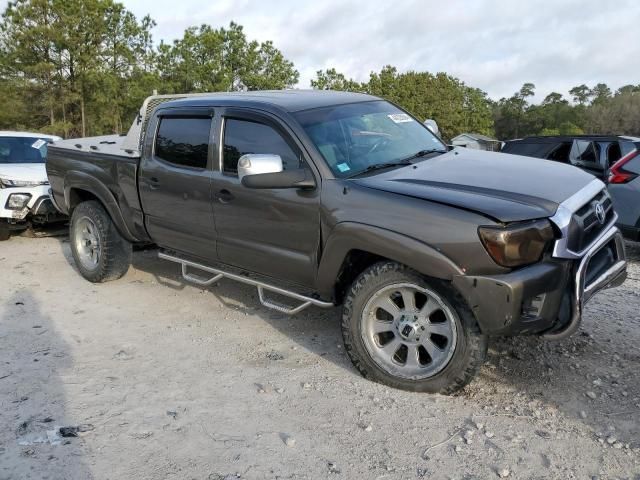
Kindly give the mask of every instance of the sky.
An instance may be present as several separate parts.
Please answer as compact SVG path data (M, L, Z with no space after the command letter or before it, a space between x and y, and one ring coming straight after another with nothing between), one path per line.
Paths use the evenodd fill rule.
M249 39L271 40L300 71L299 88L307 88L316 71L332 67L359 81L368 80L369 73L391 63L401 71L411 70L436 72L443 71L459 78L469 85L484 90L493 98L513 95L525 81L536 84L536 101L554 90L566 95L571 87L584 83L590 86L603 81L614 89L629 83L640 84L640 1L636 0L441 0L325 0L311 2L302 0L123 0L124 4L139 17L149 13L158 24L153 32L155 42L177 39L188 26L207 23L216 27L227 26L232 20L243 26ZM7 0L0 0L0 7L4 8Z

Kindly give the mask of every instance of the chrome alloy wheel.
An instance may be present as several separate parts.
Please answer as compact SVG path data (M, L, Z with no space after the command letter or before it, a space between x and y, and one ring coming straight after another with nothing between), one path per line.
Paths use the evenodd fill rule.
M75 231L74 240L78 257L83 266L89 270L93 270L97 268L102 253L98 230L94 222L89 217L82 217L77 221Z
M402 283L385 286L374 294L365 305L361 321L362 338L369 355L378 366L390 374L404 378L416 380L432 377L447 366L453 355L457 342L457 323L453 312L438 294L430 290L411 283Z

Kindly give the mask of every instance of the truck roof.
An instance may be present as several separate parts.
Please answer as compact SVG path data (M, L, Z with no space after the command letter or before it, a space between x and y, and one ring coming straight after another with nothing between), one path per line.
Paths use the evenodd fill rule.
M56 147L119 156L130 158L139 156L141 151L147 123L158 106L167 107L205 106L242 106L272 110L277 109L288 113L311 109L346 104L380 100L378 97L359 93L316 90L278 90L272 91L231 92L186 94L153 95L147 98L144 102L137 117L133 122L126 136L113 135L75 139L57 142Z
M379 100L379 98L366 94L350 92L342 92L326 90L275 90L269 91L229 92L204 94L168 101L162 106L210 105L216 103L243 105L248 104L254 105L259 104L274 106L288 112L295 112L310 109L350 103L354 103Z

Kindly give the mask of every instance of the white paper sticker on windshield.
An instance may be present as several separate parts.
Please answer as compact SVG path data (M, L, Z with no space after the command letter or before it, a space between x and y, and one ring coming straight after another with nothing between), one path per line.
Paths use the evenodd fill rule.
M388 117L395 123L401 123L412 122L413 120L408 114L400 113L398 114L389 114Z
M342 173L346 172L350 170L350 168L346 163L342 163L337 165L338 170Z
M32 148L39 149L46 144L46 141L42 140L43 139L37 139L32 145L31 144Z

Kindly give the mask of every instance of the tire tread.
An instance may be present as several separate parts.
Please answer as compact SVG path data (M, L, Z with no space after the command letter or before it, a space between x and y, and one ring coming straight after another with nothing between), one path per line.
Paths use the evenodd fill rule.
M77 267L84 278L94 283L102 283L118 279L126 274L131 263L132 251L132 245L122 237L102 205L98 201L91 200L80 203L73 211L70 227L71 248ZM92 271L85 269L79 260L73 241L73 230L76 222L80 216L88 216L98 228L101 242L101 259L96 270Z

